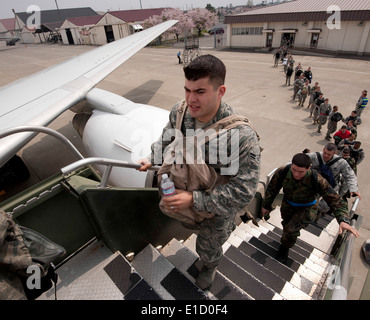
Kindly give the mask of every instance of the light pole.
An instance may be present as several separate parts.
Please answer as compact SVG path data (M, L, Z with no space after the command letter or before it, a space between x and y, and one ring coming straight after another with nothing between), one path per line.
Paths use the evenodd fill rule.
M58 5L57 0L55 0L55 2L58 14L59 20L62 26L62 24L61 18ZM58 42L59 44L60 38L59 28L56 28L57 34Z

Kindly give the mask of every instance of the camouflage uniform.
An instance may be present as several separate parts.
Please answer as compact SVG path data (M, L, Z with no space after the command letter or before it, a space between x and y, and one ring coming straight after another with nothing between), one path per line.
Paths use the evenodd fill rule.
M350 192L358 192L358 184L356 175L349 165L345 159L341 159L330 166L334 178L336 183L335 191L339 193L342 197L346 191L342 190L341 179L343 178L347 185ZM318 166L319 164L316 153L312 152L307 154L310 158L313 167ZM326 164L322 156L322 152L319 153L322 159L324 164ZM332 159L339 157L335 153Z
M320 132L322 125L326 124L328 116L331 112L332 111L332 107L330 104L326 104L325 103L321 104L318 111L319 113L317 121L318 121L318 131Z
M331 138L330 134L335 133L337 129L337 122L332 120L334 118L332 118L335 114L340 113L337 111L333 111L329 114L328 118L327 131L325 139L330 140Z
M18 275L26 276L26 268L32 264L32 260L28 249L23 242L22 232L12 219L10 215L1 210L0 211L0 300L22 300L26 298L21 281Z
M222 246L235 228L234 220L237 213L244 209L252 200L257 189L259 179L260 157L260 150L257 136L253 130L247 125L243 125L236 128L239 133L238 150L237 154L232 154L233 159L239 159L237 171L228 177L229 179L228 183L215 186L212 190L205 191L201 190L193 191L193 206L196 211L207 211L216 215L213 218L207 219L200 223L200 228L197 239L196 248L199 255L205 265L210 268L216 266L219 262L223 255ZM176 127L177 110L181 102L179 102L173 108L170 114L169 122L165 127L161 136L152 146L151 163L154 165L160 165L163 163L156 163L155 159L162 159L166 147L171 143L171 139L165 134ZM226 168L228 164L223 164L224 161L220 161L219 150L226 150L229 156L232 150L230 146L230 135L227 140L222 140L217 138L220 145L216 151L217 153L217 163L209 163L214 150L206 144L204 151L203 158L207 164L214 168L219 174L221 168ZM215 117L203 126L203 129L214 123L228 116L237 114L234 110L222 101ZM195 130L196 121L187 111L184 117L181 131L185 135L189 134L189 129ZM227 146L221 144L227 142Z
M308 171L303 179L299 181L295 180L290 169L284 177L284 170L285 166L277 169L268 186L262 203L262 207L268 210L272 210L272 204L275 198L282 187L284 196L280 210L282 219L283 230L283 234L281 239L281 243L284 247L289 248L293 247L300 234L300 229L305 228L316 220L317 216L317 203L314 203L316 199L316 194L321 195L325 200L333 211L334 215L339 223L347 218L347 211L345 203L329 184L321 175L317 173L317 179L315 179L311 170ZM303 204L312 204L310 205L301 205Z

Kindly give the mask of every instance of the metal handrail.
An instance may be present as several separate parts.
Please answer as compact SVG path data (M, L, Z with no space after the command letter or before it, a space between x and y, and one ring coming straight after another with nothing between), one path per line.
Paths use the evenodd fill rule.
M336 277L331 300L347 300L348 285L348 281L350 273L350 268L352 257L352 251L354 243L354 235L350 232L346 230L345 239L345 245L342 256L341 261L338 272L336 273ZM360 223L361 222L354 218L354 214L356 210L360 200L357 196L354 202L351 209L349 214L351 218L351 226L358 229Z
M46 127L40 126L19 126L13 128L7 129L1 132L0 133L0 139L13 134L24 132L35 132L48 134L55 137L68 147L78 158L83 159L84 157L71 142L70 140L69 140L64 136L60 133L55 130Z
M103 174L101 181L99 185L100 188L104 188L107 186L107 182L111 173L112 167L119 167L136 169L138 170L142 165L140 164L130 163L126 161L119 160L106 158L92 157L88 158L84 158L62 168L61 169L62 174L65 175L69 174L78 169L85 166L93 164L98 165L103 165L107 166L107 167ZM161 168L157 166L154 166L147 169L157 171Z

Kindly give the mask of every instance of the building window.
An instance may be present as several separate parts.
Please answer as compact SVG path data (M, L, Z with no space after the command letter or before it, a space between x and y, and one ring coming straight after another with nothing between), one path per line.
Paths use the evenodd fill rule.
M251 28L245 27L241 27L243 28L232 28L232 35L261 35L263 34L262 29L263 31L263 27L249 27Z

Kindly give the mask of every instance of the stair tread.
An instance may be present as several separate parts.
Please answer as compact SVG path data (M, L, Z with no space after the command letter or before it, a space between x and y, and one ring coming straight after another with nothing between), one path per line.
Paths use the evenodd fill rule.
M160 252L179 270L194 283L202 265L197 254L192 251L176 239L172 239ZM217 273L214 282L210 290L211 296L216 299L229 300L250 300L251 298L244 292L234 284L233 284L222 276L218 271Z
M239 249L232 245L225 251L225 256L241 267L254 277L260 281L286 299L308 300L312 298L309 295L305 293L280 277L278 275L262 265L258 263Z
M245 241L236 234L232 234L228 241L228 242L236 247L245 254L253 259L258 263L275 273L280 277L291 284L310 296L315 299L317 298L317 285L310 280L299 274L287 266L281 263L275 259L251 244L247 241Z
M133 259L132 264L134 267L162 298L168 300L202 300L206 299L206 295L177 269L163 256L153 246L149 244Z
M329 265L328 262L308 252L302 248L295 244L290 250L289 257L299 264L303 265L308 268L321 275L324 274ZM262 232L264 230L250 225L243 224L243 225L238 226L247 232L253 234L256 238L269 245L275 249L278 250L280 246L280 236L275 236L271 233L268 235ZM274 238L270 237L273 236Z
M239 231L238 235L245 241L249 243L272 258L276 259L277 255L277 250L266 243L258 239L259 238L255 237L260 235L252 230L253 234L249 233L242 228L238 228L233 232ZM320 281L322 276L308 268L300 264L288 257L288 259L285 265L300 275L306 278L317 285Z

